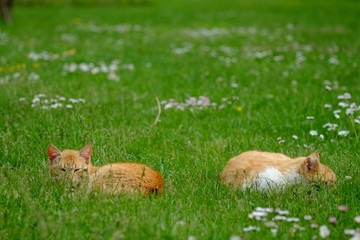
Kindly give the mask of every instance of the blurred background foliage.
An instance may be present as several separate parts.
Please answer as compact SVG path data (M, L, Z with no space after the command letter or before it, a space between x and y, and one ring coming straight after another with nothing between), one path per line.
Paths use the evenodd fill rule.
M155 2L155 0L16 0L14 5L21 6L35 6L39 5L44 6L99 6L120 5L140 5L151 4Z

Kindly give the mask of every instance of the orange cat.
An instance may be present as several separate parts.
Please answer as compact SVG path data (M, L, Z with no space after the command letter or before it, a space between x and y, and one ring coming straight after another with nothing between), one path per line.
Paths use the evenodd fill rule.
M50 171L52 176L56 179L70 180L74 184L87 183L90 189L98 189L114 193L122 191L129 192L137 192L140 190L144 195L156 192L157 194L162 192L163 179L160 173L144 164L132 163L113 163L98 167L91 165L91 156L92 148L89 144L79 151L71 150L65 150L61 152L53 145L49 145L47 149L50 165Z
M241 187L242 189L246 189L248 187L254 187L261 190L273 187L282 187L288 184L294 184L302 181L311 182L334 182L336 179L335 173L328 167L320 163L320 158L318 152L313 152L310 156L306 157L291 158L279 153L252 151L247 151L229 160L222 173L221 179L224 184L231 185L235 188Z

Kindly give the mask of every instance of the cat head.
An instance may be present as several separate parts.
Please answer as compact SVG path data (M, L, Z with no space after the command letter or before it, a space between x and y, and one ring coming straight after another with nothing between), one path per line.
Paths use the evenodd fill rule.
M336 181L336 176L334 172L328 167L325 165L320 163L320 157L318 153L319 152L313 152L307 157L302 158L304 162L303 161L302 168L302 172L308 182L329 182L331 183Z
M52 176L55 180L67 180L74 184L78 184L83 181L88 179L88 169L91 165L91 155L92 149L91 145L86 145L83 149L79 151L73 150L65 150L61 151L53 145L49 145L47 148L47 152L49 160L50 166L50 172Z

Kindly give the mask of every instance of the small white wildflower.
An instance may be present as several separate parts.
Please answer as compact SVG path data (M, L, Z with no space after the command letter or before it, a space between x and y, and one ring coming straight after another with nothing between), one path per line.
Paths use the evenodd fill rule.
M44 97L46 97L46 94L41 94L43 93L35 95L35 97L39 98Z
M100 72L100 68L96 67L95 67L91 69L91 73L94 75L99 73Z
M319 135L320 140L324 140L324 135L322 134Z
M341 136L346 136L351 132L344 130L340 131L338 131L338 135Z
M316 118L313 116L306 116L307 121L308 120L312 120Z
M87 101L84 99L80 98L76 100L78 100L78 102L86 103L85 102Z
M294 223L292 228L295 229L297 229L301 231L305 231L305 228L295 223Z
M337 57L334 56L330 58L329 61L330 64L336 64L336 65L340 64L340 62L337 58Z
M352 177L350 176L345 176L345 179L348 180L352 179ZM360 216L359 218L359 224L360 222Z
M344 229L344 234L347 235L355 235L356 234L356 230L354 229Z
M326 88L329 92L330 91L333 89L329 86L325 86L325 90Z
M18 72L14 74L13 73L13 78L17 78L21 76L22 75Z
M121 67L124 69L131 70L129 71L134 71L135 69L135 68L134 64L125 64Z
M49 109L49 107L47 106L43 106L40 108L45 109Z
M280 144L285 142L285 140L280 140L278 143Z
M290 217L285 220L288 222L298 222L299 220L299 218L291 217Z
M354 218L355 222L360 223L360 216L357 216Z
M231 240L241 240L240 236L232 236L228 239Z
M268 215L268 213L264 212L259 212L255 211L251 213L253 216L258 217L264 217Z
M328 132L329 131L337 130L335 129L339 126L337 124L327 123L323 125L323 128L327 128Z
M344 102L339 102L338 104L339 106L344 108L349 106L349 104Z
M273 218L272 219L273 221L280 220L285 221L287 218L284 216L278 215Z
M89 71L90 68L89 67L86 63L83 63L79 64L80 71L81 69L84 73L85 72Z
M341 116L337 113L340 113L342 111L338 109L339 110L334 110L333 113L336 119L339 119L340 117Z
M188 240L196 240L198 239L194 236L188 236Z
M320 236L323 238L325 238L329 236L330 235L330 231L328 227L325 225L321 225L319 231L320 229Z
M73 108L73 105L69 104L68 104L64 107L69 108Z
M314 223L313 223L309 226L312 228L318 228L318 224Z
M177 104L176 109L183 111L185 110L185 107L182 105L178 105ZM201 108L200 107L200 109L201 109Z
M360 119L354 119L354 122L358 124L360 124Z
M165 110L172 108L174 105L174 103L167 103L164 107Z
M231 87L234 88L238 88L239 84L235 83L231 83Z
M342 95L337 96L338 99L351 99L351 94L349 93L345 93Z
M282 137L278 137L277 140L282 140Z
M244 233L245 232L252 231L260 231L260 228L255 226L248 226L250 227L243 228Z
M290 212L287 210L282 210L278 208L274 210L276 211L274 212L276 212L281 215L288 215Z
M109 80L116 81L116 82L120 81L120 77L114 72L116 71L110 71L107 77Z
M318 134L319 133L315 130L312 130L308 133L313 136L317 136Z
M61 101L65 101L67 99L64 97L59 97L60 102Z
M71 98L70 97L69 102L73 103L77 103L79 101L76 99Z
M271 213L275 210L272 208L268 208L256 207L255 211L256 210L257 211L261 211L269 213Z
M274 237L275 235L276 237L278 230L279 229L274 228L273 228L270 230Z
M267 221L269 222L265 222L264 224L266 227L273 228L278 228L278 224L276 224L276 223L272 221Z
M277 55L279 56L274 56L273 60L277 62L285 59L286 58L282 55Z
M37 74L32 72L33 73L30 73L29 77L28 75L28 80L30 80L34 81L39 79L41 77Z
M360 233L356 233L353 237L348 240L360 240Z
M304 218L304 220L309 220L307 221L312 220L312 216L308 215L305 215Z
M327 108L332 108L332 105L330 104L325 104L324 107Z
M296 140L298 140L298 136L296 135L292 135L292 138Z
M24 98L19 98L19 101L25 101L27 99L23 97Z
M176 225L181 226L185 225L185 222L181 220L177 222L176 221Z
M346 110L345 114L348 115L353 115L355 111L356 111L358 110L353 108L350 108L346 109Z
M223 104L219 106L219 109L221 109L225 108L225 104L224 106Z

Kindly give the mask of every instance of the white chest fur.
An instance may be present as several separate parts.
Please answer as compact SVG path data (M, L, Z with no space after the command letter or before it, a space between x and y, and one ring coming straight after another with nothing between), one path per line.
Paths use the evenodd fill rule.
M288 184L294 184L298 182L303 180L303 177L298 173L292 169L289 169L288 171L281 173L276 167L272 166L270 166L258 174L258 175L254 183L250 184L251 186L255 187L260 190L262 190L275 187L279 187L281 188ZM248 184L243 184L242 187L243 189L248 187L250 185Z

